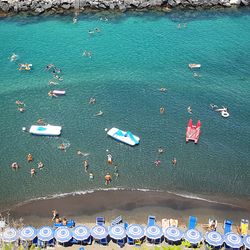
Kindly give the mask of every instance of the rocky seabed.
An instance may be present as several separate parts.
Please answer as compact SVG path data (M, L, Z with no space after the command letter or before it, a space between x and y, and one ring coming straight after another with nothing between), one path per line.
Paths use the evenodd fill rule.
M246 6L250 5L250 0L0 0L0 12L5 13L11 13L30 12L40 14L45 12L50 13L62 13L68 10L72 10L83 11L88 9L99 10L118 10L123 12L127 10L134 9L152 9L157 8L168 11L176 7L193 9L200 8L227 7L235 7Z

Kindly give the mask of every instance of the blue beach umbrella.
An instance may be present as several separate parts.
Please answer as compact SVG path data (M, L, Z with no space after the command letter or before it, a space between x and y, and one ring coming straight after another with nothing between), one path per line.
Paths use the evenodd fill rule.
M92 237L98 240L100 240L106 238L108 235L108 231L107 227L106 227L102 225L96 225L91 229L91 233Z
M167 240L172 241L174 242L179 241L181 240L183 236L183 233L179 228L172 226L167 228L166 227L164 235Z
M76 226L76 227L72 229L72 234L73 238L79 241L83 241L88 239L90 236L90 231L88 227L81 225L80 225Z
M190 243L195 245L201 242L202 240L202 235L198 230L194 229L191 229L187 230L184 234L184 239Z
M19 237L19 235L18 230L17 230L14 228L6 228L3 233L2 238L4 242L6 242L10 243L16 241Z
M138 224L132 224L127 228L126 233L128 237L134 240L138 240L144 237L145 236L144 227Z
M243 238L243 243L247 249L250 249L250 235L248 235Z
M69 228L65 227L58 227L55 231L55 232L54 236L57 241L57 242L64 243L70 241L71 237L72 239L72 234Z
M39 240L44 241L49 241L53 239L54 237L54 231L51 227L47 226L43 226L45 227L42 227L39 229L38 230L37 236Z
M233 232L228 232L230 233L225 234L224 239L225 244L229 247L234 248L241 248L243 245L243 241L241 237L237 234Z
M20 231L20 239L24 241L33 240L37 235L37 231L34 227L29 226L22 228Z
M218 247L223 245L224 241L223 237L219 232L215 231L209 231L211 232L207 232L204 237L205 237L205 241L211 246Z
M145 232L146 237L153 240L160 239L163 235L163 233L162 228L157 225L152 225L154 226L150 226L146 227Z
M126 238L126 233L125 228L120 225L113 225L115 226L111 226L109 229L109 234L112 239L117 240L121 240L125 238Z

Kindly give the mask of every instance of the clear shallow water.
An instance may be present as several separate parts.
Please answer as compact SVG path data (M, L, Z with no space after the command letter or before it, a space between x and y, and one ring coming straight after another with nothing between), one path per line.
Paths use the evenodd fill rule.
M192 193L198 195L208 195L240 197L249 197L250 164L249 141L250 69L250 11L245 9L240 11L231 11L201 12L195 17L190 18L190 12L178 12L167 14L127 14L126 16L110 18L108 22L103 22L95 15L80 16L78 23L74 25L70 16L41 17L14 17L0 20L0 77L1 119L0 202L2 206L41 196L104 188L104 176L107 171L113 173L115 169L107 164L106 149L111 151L119 170L120 177L112 182L111 187L140 188ZM22 127L28 127L41 117L48 123L63 126L62 135L58 138L38 137L22 132ZM118 143L107 137L104 129L114 126L126 130L130 130L141 138L141 144L134 148ZM202 132L198 146L191 143L185 144L185 129L190 116L195 122L201 118ZM54 63L62 69L64 81L55 87L47 85L52 75L43 69L48 63ZM35 68L30 72L19 72L15 63L8 61L8 57L14 52L20 56L19 62L31 62ZM83 158L76 155L78 149L89 153L90 170L95 174L94 181L90 182L82 167ZM230 117L226 120L208 107L210 103L229 107ZM49 89L63 89L67 91L67 96L52 99L47 96ZM200 78L195 78L187 66L191 62L201 63ZM35 177L30 177L30 169L42 160L46 167L39 171ZM26 113L18 113L15 102L18 98L26 103ZM22 167L16 173L8 166L14 161L18 161ZM64 153L56 147L62 142L70 143L70 147ZM27 163L25 158L28 153L33 153L34 163ZM84 50L92 51L92 59L81 56ZM101 32L90 36L87 31L99 27ZM88 105L88 99L93 96L97 99L96 105ZM161 146L167 150L163 155L157 155L157 149ZM178 159L177 168L170 165L174 155ZM187 28L177 29L177 24L187 22ZM166 107L166 113L162 115L158 112L161 106ZM157 159L161 160L160 168L156 168L153 163ZM193 115L188 114L186 109L190 104L193 109ZM105 114L101 117L92 116L100 110ZM165 86L169 91L163 94L158 89Z

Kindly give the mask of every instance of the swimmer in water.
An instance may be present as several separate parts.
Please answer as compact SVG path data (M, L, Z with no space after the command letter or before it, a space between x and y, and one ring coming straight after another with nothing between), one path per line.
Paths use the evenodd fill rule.
M177 163L177 159L174 157L172 160L172 165L175 166L176 166Z
M89 171L88 170L89 164L87 160L86 160L82 162L84 163L83 164L85 172Z
M119 173L116 165L114 168L115 169L114 174L116 178L116 180L117 180L119 176Z
M49 97L59 97L57 95L52 92L54 91L49 91L48 94Z
M18 107L18 109L22 114L25 110L25 108L23 107Z
M44 123L43 119L41 118L39 118L36 123L40 125L43 125Z
M30 172L32 178L36 173L36 170L33 168L31 168Z
M32 162L33 160L33 156L29 153L26 158L28 162Z
M89 99L89 104L95 104L96 103L96 99L92 97Z
M158 153L161 154L165 151L164 150L161 146L158 150Z
M192 114L192 109L190 105L187 109L188 113L191 114Z
M104 112L100 111L93 116L102 116L104 114L102 113Z
M10 58L11 63L12 62L17 60L18 56L19 55L17 55L14 53L13 53Z
M159 166L161 162L160 160L156 160L154 163L156 167L160 167Z
M166 92L168 90L165 88L160 88L160 90L159 88L160 92Z
M89 175L89 180L93 180L94 178L94 176L92 172L90 172Z
M13 162L11 165L11 167L13 170L17 170L19 167L18 163L17 162Z
M44 164L40 161L38 164L38 169L42 169L44 166Z
M164 107L160 107L160 112L162 115L165 111L165 108Z
M64 143L63 143L59 145L59 149L63 151L66 151L66 148Z

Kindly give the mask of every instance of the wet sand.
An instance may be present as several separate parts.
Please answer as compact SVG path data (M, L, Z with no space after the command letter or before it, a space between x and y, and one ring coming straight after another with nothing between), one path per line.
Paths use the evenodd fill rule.
M160 222L162 218L175 218L179 219L179 224L183 225L187 225L189 216L193 215L197 217L199 223L207 223L209 218L217 218L220 223L227 219L232 219L238 226L242 218L250 219L250 203L249 199L241 202L236 200L230 204L223 203L216 203L182 197L164 192L155 192L151 191L145 192L140 191L111 190L107 191L97 191L90 193L79 195L71 195L57 198L32 201L13 207L9 210L11 219L17 220L22 216L24 225L30 224L34 226L51 225L51 213L52 209L57 209L61 217L73 218L77 223L95 223L96 216L104 216L108 225L110 221L119 215L122 215L124 219L130 223L137 223L146 224L148 215L151 214L156 216L156 220Z

